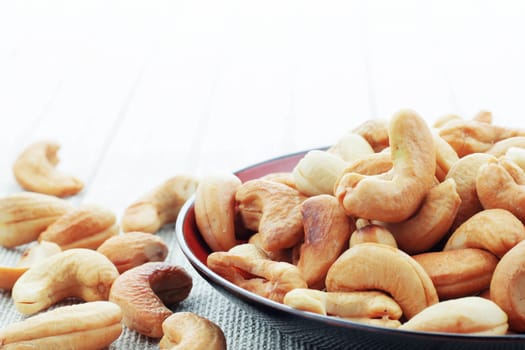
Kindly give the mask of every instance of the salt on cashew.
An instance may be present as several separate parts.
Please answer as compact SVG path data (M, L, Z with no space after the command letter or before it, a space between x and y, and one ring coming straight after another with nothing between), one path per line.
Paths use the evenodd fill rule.
M375 223L372 223L368 220L360 218L356 220L356 227L355 231L351 234L349 244L350 248L358 244L369 242L379 243L391 246L397 249L398 245L392 233L385 227Z
M60 217L43 231L38 238L39 241L47 241L56 243L64 250L75 248L97 249L105 240L119 233L119 227L117 223L115 214L109 209L96 205L82 205L71 210Z
M475 295L488 288L495 268L499 260L491 253L481 249L471 248L464 249L428 252L411 256L425 269L433 283L437 291L440 300L450 299Z
M59 161L57 155L60 145L51 141L39 141L28 146L17 158L13 166L13 171L15 178L22 188L29 191L41 193L61 197L70 196L76 194L82 190L84 186L82 181L71 175L59 171L56 167Z
M161 237L149 233L137 232L130 232L125 234L114 236L108 239L98 247L97 252L104 254L116 267L120 274L132 268L143 264L147 262L156 261L164 261L168 254L168 247Z
M447 179L430 190L416 213L410 218L405 221L398 223L384 223L385 227L392 233L399 248L410 254L419 253L428 250L445 237L452 224L461 203L461 200L456 190L455 180L451 179Z
M336 260L327 273L326 282L326 291L331 292L343 292L377 290L389 293L399 305L408 320L425 308L438 302L438 296L435 288L430 278L423 268L411 257L403 251L386 245L375 243L361 243L347 250Z
M128 207L125 210L121 219L121 225L124 232L140 231L141 232L156 233L162 226L175 221L182 206L196 190L199 180L193 176L187 175L177 175L168 179L158 186L138 199Z
M366 155L372 154L375 152L368 142L360 135L356 133L352 132L346 132L343 136L338 139L327 151L328 153L335 154L346 162L351 162L362 157Z
M308 198L302 204L301 211L303 218L304 231L305 237L300 249L300 256L297 265L303 277L310 288L315 288L319 289L324 287L324 281L328 270L332 264L348 246L348 242L350 235L355 228L354 220L346 215L336 198L330 195L325 194Z
M292 247L299 243L303 237L303 225L301 211L301 203L308 198L300 192L288 186L271 181L255 179L243 183L238 189L236 193L236 199L242 220L246 227L261 234L261 242L262 246L265 251L274 251Z
M192 288L192 278L183 267L162 262L149 262L133 268L121 274L112 285L109 295L109 301L113 302L121 307L123 314L123 322L129 328L149 337L158 338L163 336L162 322L174 313L167 306L173 307L185 299L189 294Z
M95 301L79 304L64 306L39 314L9 325L0 331L0 347L5 350L26 349L53 350L58 349L93 350L105 348L118 339L122 332L122 326L121 322L122 314L120 309L116 304L105 301Z
M508 319L506 314L498 305L491 301L484 298L474 296L466 297L442 301L427 308L399 327L402 330L465 334L480 335L505 335L508 328Z
M509 326L511 330L518 332L525 332L525 306L523 302L525 298L525 291L523 287L525 284L525 241L521 241L508 251L499 261L494 271L490 286L490 298L505 311L509 318Z
M61 216L74 207L67 201L53 196L30 192L13 194L0 199L0 245L10 248L36 240L38 237L47 227Z
M371 119L364 122L353 129L352 132L357 134L363 137L369 144L373 148L374 152L379 152L388 147L389 147L388 122L387 120L377 119Z
M224 278L242 288L271 300L282 302L285 294L295 288L307 288L306 281L303 279L299 270L295 265L289 263L272 261L260 250L251 244L247 243L233 248L227 252L214 252L209 255L207 259L207 264L209 268ZM258 254L253 252L258 250Z
M505 154L511 148L525 148L525 136L516 136L512 137L506 138L495 143L485 152L496 157L499 157Z
M435 147L431 132L424 120L414 112L407 110L402 110L394 115L390 123L389 132L391 153L393 165L391 179L383 179L376 176L366 176L355 173L345 173L337 181L334 192L344 208L348 215L373 220L378 220L388 222L401 222L415 213L434 182L436 164Z
M316 150L311 150L305 154L303 158L297 163L292 172L293 179L297 189L304 194L308 196L313 196L321 194L328 194L332 195L335 182L343 172L347 162L337 155L328 151Z
M235 234L236 210L235 195L238 189L241 185L241 180L233 174L226 174L222 175L212 175L202 178L195 194L195 218L197 226L204 240L212 251L226 251L235 245L237 242Z
M115 266L103 255L93 250L81 248L75 248L52 255L41 262L30 267L15 283L12 290L12 296L16 309L23 314L32 314L43 310L68 297L75 297L87 301L107 300L111 286L118 276L118 272Z
M485 249L500 258L509 250L521 241L525 239L525 227L521 221L509 211L504 209L486 209L474 215L454 231L444 246L443 250L450 250L466 248L474 248Z
M227 350L227 344L226 339L222 330L219 326L208 319L191 312L176 312L163 321L162 327L164 334L159 343L160 350L183 350L187 349L200 350Z

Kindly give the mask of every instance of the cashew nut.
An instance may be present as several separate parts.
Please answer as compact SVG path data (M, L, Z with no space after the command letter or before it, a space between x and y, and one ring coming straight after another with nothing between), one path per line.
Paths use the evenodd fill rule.
M509 148L525 148L525 136L513 136L515 137L510 137L499 141L494 144L485 152L492 155L496 157L499 157L503 155L507 152Z
M428 250L445 237L452 224L460 205L461 200L456 190L455 182L451 179L447 179L430 190L424 200L417 212L410 218L405 221L398 223L386 223L385 226L391 232L400 248L410 254L419 253Z
M305 237L300 249L300 256L297 266L306 282L310 288L320 288L324 287L324 282L328 269L332 264L348 246L348 242L350 235L355 228L354 221L346 215L344 211L335 197L325 194L308 198L302 204L301 213L302 211Z
M343 171L343 173L358 173L364 175L377 175L385 173L391 170L393 166L392 159L390 151L382 151L384 152L370 154L357 159L349 164Z
M93 350L106 348L119 337L122 331L121 319L122 315L120 308L116 304L106 301L95 301L80 304L64 306L33 316L22 321L11 324L0 331L0 347L5 350L26 349L52 350L59 349Z
M386 245L375 243L363 243L350 248L339 257L329 269L326 279L326 291L331 292L344 292L377 290L389 293L399 305L408 320L425 308L438 302L438 296L435 288L429 276L424 270L412 257L400 250Z
M448 240L443 250L449 250L467 248L474 248L485 249L500 258L509 250L521 241L525 239L525 228L522 222L510 212L504 209L486 209L474 215L455 230Z
M385 179L375 176L366 176L355 173L346 173L336 182L335 194L348 214L352 216L389 222L399 222L406 219L416 212L427 193L433 185L436 165L435 146L430 130L423 119L412 111L404 110L399 112L392 118L389 129L391 154L393 166L391 179Z
M236 176L232 174L218 175L204 177L201 181L195 193L195 218L197 226L203 238L212 251L226 251L232 247L237 243L235 233L236 212L235 195L238 189L241 185L241 180Z
M36 240L40 234L44 230L61 216L73 208L68 201L49 195L28 192L10 195L0 199L0 245L10 248Z
M236 192L236 198L243 223L248 228L261 234L261 245L265 251L274 251L292 247L299 243L304 236L303 231L302 215L300 210L301 204L307 197L291 187L278 183L270 181L256 179L248 181L241 185Z
M128 270L118 277L113 284L108 299L120 306L123 313L123 322L129 328L149 337L158 338L163 336L162 322L173 313L166 305L173 307L186 298L192 289L192 278L182 267L162 262L149 262Z
M167 318L162 325L164 335L160 340L159 345L161 350L183 350L187 349L198 350L226 350L227 346L226 339L223 332L220 327L211 321L203 317L190 312L177 312Z
M252 244L258 248L266 254L265 258L268 258L275 261L282 261L291 263L295 264L294 260L296 254L299 255L300 243L296 246L291 248L287 248L273 251L265 251L262 246L262 236L260 233L256 233L251 235L248 241L248 243ZM236 247L232 247L231 251ZM298 256L297 259L298 262Z
M196 190L199 181L195 177L187 175L177 175L167 180L142 197L126 208L121 220L121 225L124 232L138 231L142 232L155 233L163 226L169 223L175 222L178 214L182 206Z
M390 231L386 228L378 224L372 223L368 220L359 218L361 219L356 220L356 230L351 234L349 243L349 247L352 247L358 244L369 242L372 242L384 244L397 248L398 246L394 237Z
M72 210L58 218L55 222L48 226L46 230L39 235L38 241L48 241L56 243L64 250L75 248L81 248L96 249L107 239L119 233L119 227L116 221L116 217L111 210L96 205L83 205Z
M389 147L388 122L389 121L377 119L372 119L366 121L358 126L351 131L363 137L369 144L375 152L379 152L388 147Z
M459 159L459 158L456 152L437 132L433 131L432 133L434 140L436 148L436 176L439 181L443 181L451 168Z
M473 296L448 300L440 302L425 309L398 328L404 330L433 332L450 333L470 334L477 335L505 335L508 328L507 316L503 310L495 303L484 298Z
M475 295L489 287L493 272L499 260L491 253L480 249L472 248L465 248L456 250L440 251L423 253L412 256L425 270L433 282L438 294L440 300L456 298Z
M40 141L30 145L19 155L14 164L13 171L15 177L20 186L26 190L61 197L73 195L81 191L84 185L81 180L73 176L63 173L55 168L59 161L57 154L60 147L57 143L50 141Z
M366 155L373 154L374 152L373 148L370 145L362 136L356 133L352 132L347 132L334 144L326 151L329 153L335 154L346 162L351 162L362 157Z
M514 147L510 147L506 152L503 158L503 159L507 159L511 162L512 162L516 165L523 170L525 170L525 146L524 148ZM516 182L524 183L525 181L521 180ZM500 160L502 159L501 157Z
M116 267L120 274L132 268L151 261L164 261L168 254L168 248L161 237L149 233L135 232L130 232L125 234L112 237L108 239L98 247L97 251L107 257Z
M41 262L30 267L15 283L12 290L12 296L16 309L23 314L32 314L45 309L68 297L76 297L86 301L107 300L112 283L118 276L118 272L115 266L104 255L92 250L80 248L65 251L52 255Z

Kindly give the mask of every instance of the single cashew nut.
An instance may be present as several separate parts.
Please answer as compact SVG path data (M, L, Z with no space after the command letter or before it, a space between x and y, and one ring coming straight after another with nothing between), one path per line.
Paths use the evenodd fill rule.
M437 291L440 300L470 296L475 295L488 288L495 268L499 260L491 253L481 249L471 248L432 252L427 252L412 256L423 268L427 272L433 283Z
M459 158L455 150L435 131L432 132L436 148L436 176L439 181L443 181L451 168L459 159Z
M507 153L510 148L525 148L525 136L515 136L513 137L505 138L493 144L486 152L487 153L492 155L496 157L499 157Z
M399 329L405 330L418 331L449 333L471 334L476 335L505 335L508 328L507 315L498 305L491 301L481 297L471 296L443 301L427 308L402 325Z
M357 217L388 222L399 222L406 219L416 212L427 193L433 185L436 165L435 146L431 132L423 119L412 111L404 110L399 112L392 118L389 130L391 154L393 163L392 179L383 179L376 176L366 176L355 173L346 173L339 178L334 192L348 214Z
M118 339L122 331L121 319L122 315L120 308L116 304L106 301L95 301L80 304L64 306L31 317L19 322L13 323L0 331L0 344L4 350L27 349L53 350L58 349L93 350L105 348Z
M60 147L57 143L49 141L40 141L30 145L19 155L14 164L13 171L15 177L20 186L26 190L61 197L69 196L76 194L82 190L84 185L81 180L73 176L63 173L55 168L59 161L57 154Z
M393 165L391 155L389 151L382 151L384 152L370 154L357 159L349 164L343 171L343 173L358 173L364 175L376 175L383 174L388 172L392 169Z
M129 328L149 337L159 338L163 336L162 322L173 313L167 306L175 306L188 296L192 288L192 278L181 266L173 265L163 262L149 262L128 270L118 277L113 284L108 299L120 306L123 313L123 322Z
M412 257L400 250L386 245L375 243L363 243L350 248L339 257L329 269L326 279L326 291L331 292L344 292L377 290L389 293L399 305L408 320L425 308L438 302L438 296L435 288L429 276L424 270Z
M10 248L36 240L40 234L52 223L65 213L73 208L71 204L67 201L53 196L29 192L10 195L0 199L0 245Z
M448 240L443 250L450 250L466 248L474 248L485 249L500 258L509 250L521 241L525 239L525 228L522 222L509 211L502 209L486 209L474 215L455 230Z
M373 154L374 150L373 149L365 138L358 134L353 132L347 132L333 145L326 152L334 154L338 156L346 162L351 162L366 155Z
M161 350L183 350L187 349L200 350L226 350L227 346L226 339L223 332L220 327L211 321L203 317L190 312L177 312L167 318L162 325L164 335L160 340L159 345Z
M372 242L384 244L397 248L398 246L396 241L392 233L386 228L378 224L372 223L368 220L359 218L361 219L356 220L356 230L351 234L349 244L350 248L358 244L369 242Z
M259 233L255 233L249 237L248 243L253 245L265 253L265 257L275 261L281 261L288 262L293 264L297 264L298 258L294 255L299 255L300 243L295 247L272 251L264 251L262 241L262 235ZM234 250L235 246L230 249L230 252ZM238 246L244 246L242 244Z
M525 170L525 148L511 147L506 151L504 155L506 159L510 162L512 162L520 168L521 170ZM523 183L523 179L522 181L516 181ZM503 158L500 158L500 162L501 160Z
M45 309L68 297L76 297L86 301L107 300L112 283L119 276L116 267L104 255L92 250L80 248L65 251L52 255L41 262L29 268L15 283L12 290L12 296L16 309L23 314L32 314Z
M379 119L371 119L364 122L356 127L351 131L363 137L369 144L375 152L379 152L388 147L389 147L388 121Z
M227 251L237 243L235 233L236 212L235 197L236 192L241 185L241 180L233 174L228 174L224 175L216 175L204 177L201 181L195 193L195 218L197 226L203 238L212 251Z
M236 198L243 223L248 228L261 234L261 242L262 246L265 251L274 251L292 247L301 242L304 235L302 217L300 209L302 203L307 197L291 187L278 183L270 181L256 179L245 182L238 189L236 193Z
M300 251L300 256L297 266L306 282L310 288L320 288L324 287L324 282L328 269L332 264L348 246L348 242L351 232L355 229L354 220L347 216L335 197L324 194L308 198L303 202L301 210L303 217L303 222L305 235L304 242L301 246Z
M525 290L523 287L525 284L525 241L521 241L504 255L496 266L490 285L490 298L506 312L509 318L509 323L510 329L519 332L525 332L525 305L523 301L525 298Z
M153 261L164 261L168 254L168 247L161 237L149 233L135 232L130 232L125 234L112 237L108 239L98 247L97 252L104 254L116 267L120 274L134 267Z
M75 248L81 248L96 249L107 239L119 233L119 227L116 221L116 217L111 210L96 205L82 205L66 213L60 217L54 222L48 226L46 230L39 235L38 240L53 242L57 244L64 250Z
M410 218L405 221L398 223L385 223L386 228L391 232L400 249L410 254L419 253L428 250L445 237L452 224L462 201L456 191L456 186L454 180L448 179L429 190L424 200L417 212Z

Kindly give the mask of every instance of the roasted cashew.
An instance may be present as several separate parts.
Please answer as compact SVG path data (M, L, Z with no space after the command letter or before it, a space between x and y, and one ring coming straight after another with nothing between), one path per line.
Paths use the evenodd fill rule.
M334 144L326 152L336 155L342 159L346 162L351 162L362 157L366 155L373 154L374 152L373 148L370 145L362 136L356 133L352 132L347 132Z
M402 325L399 329L405 330L447 333L472 334L475 335L505 335L508 328L507 316L503 310L492 301L480 297L473 296L443 301L427 308Z
M520 148L525 148L525 136L513 136L515 137L510 137L499 141L494 144L485 152L492 155L496 157L499 157L505 154L508 150L508 149L513 147Z
M159 345L161 350L184 350L188 349L197 350L226 350L227 346L226 339L223 332L220 327L211 321L203 317L190 312L177 312L165 319L162 325L164 335L160 340Z
M443 250L449 250L467 248L474 248L485 249L500 258L509 250L518 243L525 239L525 228L522 222L510 212L504 209L486 209L474 215L455 230L448 240Z
M109 296L109 301L113 302L121 307L123 314L123 322L129 328L149 337L158 338L162 337L162 322L173 313L166 305L173 306L185 299L189 294L192 288L192 278L182 267L162 262L149 262L128 270L118 277L113 284Z
M385 226L393 235L400 249L410 254L419 253L428 250L445 237L453 222L460 205L461 200L456 190L455 180L451 179L447 179L430 190L424 200L417 212L410 218L405 221L398 223L386 223Z
M298 268L290 263L273 261L267 258L262 251L250 244L244 244L239 248L235 247L227 252L214 252L209 255L207 259L207 264L209 268L229 281L249 291L264 297L281 303L285 294L295 288L307 288L306 280L305 282ZM260 251L256 254L254 251Z
M168 179L148 193L143 196L126 208L121 220L121 225L124 232L140 231L141 232L156 233L162 226L175 221L182 206L186 201L195 191L198 185L198 179L192 176L186 175L177 175Z
M26 190L61 197L69 196L76 194L82 190L84 185L81 180L73 176L63 173L55 168L59 161L57 154L60 147L57 143L50 141L40 141L30 145L19 155L14 164L13 171L15 177L20 186Z
M108 239L98 247L97 251L107 257L116 267L120 274L132 268L151 261L164 261L168 254L168 247L161 237L147 233L137 232L130 232L125 234L112 237Z
M282 261L292 263L294 263L294 256L297 251L297 256L298 254L299 248L295 248L301 245L299 244L295 247L289 248L273 251L264 251L262 244L262 235L259 233L255 233L249 237L248 243L252 244L258 248L266 254L265 258L268 258L275 261ZM235 247L229 250L232 251Z
M491 253L481 249L470 248L456 250L440 251L423 253L411 256L425 269L431 279L437 291L440 300L470 296L475 295L488 288L495 268L499 260Z
M525 241L521 241L512 248L501 258L494 271L490 286L490 298L506 312L509 318L510 329L519 332L525 332L525 306L523 302L525 298L525 291L523 287L525 284Z
M352 162L344 169L343 173L358 173L364 175L377 175L386 173L391 170L393 166L392 159L391 155L389 151L382 151L384 152L370 154L362 157Z
M64 250L75 248L81 248L96 249L107 239L119 233L119 227L116 221L116 217L113 212L103 207L95 205L83 205L67 212L46 228L46 230L39 235L38 240L53 242L57 244Z
M31 317L9 325L5 328L0 330L0 345L3 350L28 349L50 350L61 349L90 350L102 349L107 347L120 336L122 329L121 321L122 315L120 308L115 304L105 301L94 301L86 303L64 306Z
M236 198L243 223L248 228L261 234L261 245L265 251L275 251L292 247L301 242L303 235L303 227L301 211L300 210L301 204L307 197L291 187L278 183L270 181L257 179L248 181L241 185L236 192Z
M358 244L369 242L372 242L384 244L397 248L398 246L396 241L394 237L390 231L386 228L378 224L372 223L368 220L364 219L357 219L356 222L356 227L355 231L351 234L349 244L350 248Z
M196 223L203 238L212 251L226 251L232 247L237 243L235 233L236 210L235 195L238 189L241 185L241 180L236 176L232 174L218 175L204 177L201 181L195 193L195 217Z
M65 251L52 255L41 262L29 268L15 283L12 290L12 296L16 309L23 314L32 314L45 309L68 297L76 297L86 301L107 300L112 283L118 276L118 272L114 265L104 255L92 250L80 248Z
M408 110L402 110L392 117L389 130L391 154L393 163L392 180L352 173L345 173L336 184L334 193L350 216L389 222L399 222L406 219L416 212L427 193L433 185L436 165L435 146L430 130L423 119L413 112Z
M10 195L0 199L0 245L10 248L36 240L42 231L73 207L68 201L49 195L28 192Z
M375 152L379 152L388 147L389 147L388 122L389 121L377 119L371 119L362 123L351 131L363 137L369 144Z
M350 235L355 228L354 220L346 215L344 211L335 197L326 194L311 197L304 201L301 208L303 219L305 237L300 249L300 257L297 265L304 279L310 288L315 288L320 289L324 287L324 282L328 269L332 264L348 246L348 242Z
M425 308L438 302L438 296L434 286L429 276L419 264L407 254L400 250L386 245L375 243L363 243L350 248L339 257L329 269L326 279L326 291L331 292L344 292L377 290L389 293L400 306L406 318L409 319Z

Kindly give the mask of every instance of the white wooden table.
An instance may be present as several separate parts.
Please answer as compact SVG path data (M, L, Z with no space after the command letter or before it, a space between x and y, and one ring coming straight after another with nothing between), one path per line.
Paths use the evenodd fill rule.
M83 179L87 187L78 195L67 199L74 203L96 203L112 209L119 218L130 203L167 178L180 173L202 175L212 172L229 172L281 154L327 145L357 124L369 118L388 118L400 108L413 108L431 123L438 117L452 112L468 119L482 109L492 111L497 124L522 127L525 123L525 1L364 1L212 1L197 0L53 1L1 1L0 11L0 196L21 191L11 172L14 159L27 144L40 139L53 139L61 144L59 168ZM250 333L243 333L241 343L235 329L227 329L230 349L263 348L262 343L250 340ZM20 250L0 249L0 264L11 263ZM7 306L0 327L20 317ZM286 347L293 343L282 339L264 344L265 348ZM10 293L0 292L4 306L9 303ZM226 329L231 321L226 315L220 321ZM141 349L141 340L154 348L156 343L142 339L135 345Z

